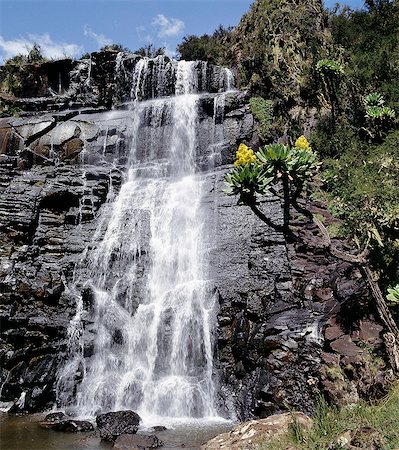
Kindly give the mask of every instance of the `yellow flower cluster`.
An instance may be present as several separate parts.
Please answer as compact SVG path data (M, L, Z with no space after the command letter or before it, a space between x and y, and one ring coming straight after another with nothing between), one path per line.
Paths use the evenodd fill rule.
M296 140L295 144L295 148L298 148L302 150L309 150L311 147L308 141L304 135L302 135Z
M242 165L246 165L256 161L257 159L255 154L253 150L246 145L242 143L241 143L236 154L236 158L237 158L234 164L237 167Z

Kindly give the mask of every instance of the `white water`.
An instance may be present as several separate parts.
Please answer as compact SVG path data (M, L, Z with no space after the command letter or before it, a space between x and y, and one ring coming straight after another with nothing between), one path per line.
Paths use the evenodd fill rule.
M92 416L101 411L132 409L138 412L145 422L157 424L159 416L167 424L169 419L217 418L213 368L213 331L216 313L216 301L207 282L207 263L203 247L204 219L201 203L202 196L200 179L195 173L197 109L198 80L193 63L179 62L176 75L176 97L134 103L132 113L132 142L127 179L117 196L110 196L93 239L94 250L88 248L80 265L87 268L88 278L84 283L94 291L94 306L86 311L79 287L83 282L79 279L69 288L77 303L76 314L69 327L69 358L59 375L57 390L59 406L68 407L78 416ZM133 96L138 99L141 80L145 78L146 62L137 69L137 83L132 87ZM150 124L145 150L137 135L148 116ZM171 117L171 128L168 133L161 125L164 116ZM90 335L92 340L92 352L84 354ZM167 155L158 155L166 140ZM84 330L84 321L93 323Z
M144 57L137 60L131 68L131 61L126 68L124 61L125 54L121 52L116 56L115 73L114 79L116 86L116 97L125 101L139 101L147 99L156 98L172 95L180 95L186 93L193 93L206 92L209 87L220 92L231 91L234 87L234 77L230 69L226 68L220 68L213 71L211 66L208 66L207 62L201 61L177 61L163 55L152 58ZM125 85L130 79L130 91L128 96L126 96Z

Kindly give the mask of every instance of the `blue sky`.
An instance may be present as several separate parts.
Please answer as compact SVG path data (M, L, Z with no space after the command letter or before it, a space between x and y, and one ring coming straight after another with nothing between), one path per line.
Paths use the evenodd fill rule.
M225 26L238 24L240 18L248 9L253 0L67 0L0 0L0 62L18 53L26 53L27 49L34 42L39 42L47 57L56 58L65 55L78 57L83 53L97 50L102 46L109 43L119 43L133 50L152 42L156 47L165 46L169 54L173 55L176 47L184 35L211 33L220 24ZM349 0L344 3L354 8L363 7L363 0ZM337 1L327 1L326 5L331 8Z

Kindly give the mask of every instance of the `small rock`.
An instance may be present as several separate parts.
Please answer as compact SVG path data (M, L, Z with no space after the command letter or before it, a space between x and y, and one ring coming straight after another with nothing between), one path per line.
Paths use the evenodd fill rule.
M158 448L163 446L163 442L154 435L132 435L124 434L117 437L114 446L114 450L134 450L151 449Z
M43 422L39 425L44 428L49 429L56 431L67 432L85 432L94 431L94 427L91 423L87 421L71 420L62 420L64 421L52 422Z
M325 329L325 339L329 341L332 341L339 338L344 335L344 331L338 326L331 326Z
M353 357L357 355L361 352L361 350L351 339L348 335L344 335L330 344L332 349L338 353L342 356L346 356Z
M51 413L46 416L45 419L46 422L56 422L64 420L66 417L66 415L62 412L54 412L56 413Z
M154 426L153 428L154 430L154 431L158 432L165 431L168 429L164 426Z

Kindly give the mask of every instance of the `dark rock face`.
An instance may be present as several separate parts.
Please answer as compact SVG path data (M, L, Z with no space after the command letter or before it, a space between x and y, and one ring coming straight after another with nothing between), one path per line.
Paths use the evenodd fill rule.
M373 306L373 298L358 267L331 256L322 246L322 239L314 225L292 216L295 242L288 241L281 233L263 223L245 206L237 206L234 199L218 195L217 202L218 213L216 218L218 234L212 240L211 273L216 277L215 284L219 295L220 309L218 316L217 351L219 362L221 401L221 410L236 411L239 419L244 420L253 416L264 417L285 409L287 405L310 414L314 412L314 389L321 389L332 401L340 404L380 395L386 391L391 373L386 358L384 345L381 339L382 328ZM275 224L282 224L280 198L270 196L260 207ZM223 172L209 176L210 203L214 201L213 193L222 191ZM332 219L325 210L320 210L326 217L326 223Z
M55 385L57 370L64 357L67 344L67 328L75 312L76 299L73 292L66 288L73 276L73 272L84 250L91 242L110 189L117 192L124 177L129 150L130 134L126 128L131 112L127 110L99 112L86 109L79 114L69 112L43 115L25 119L9 118L0 120L0 240L0 321L1 329L0 372L1 394L4 401L18 401L13 412L45 410L55 402ZM227 117L218 116L218 126L222 127L225 140L216 149L213 144L214 120L214 95L204 95L199 100L199 139L198 166L203 167L228 162L238 141L257 139L252 128L253 120L245 103L247 99L244 93L226 94L224 112ZM140 133L143 153L146 147L151 118L149 114ZM85 308L90 308L92 294L88 286L82 286L81 290ZM85 354L89 355L92 349L88 338ZM166 130L170 119L166 113L163 125Z
M10 107L19 108L25 112L42 111L57 111L87 107L97 107L104 106L108 108L135 100L145 100L174 95L176 83L178 76L177 61L173 60L166 56L150 59L128 52L104 51L106 52L93 52L88 59L73 61L69 59L19 67L8 65L0 67L0 96L6 108ZM197 92L206 92L215 93L227 90L231 81L226 69L203 62L198 60L195 64ZM21 86L16 92L8 92L5 80L10 77L18 81ZM132 91L132 84L137 84L137 88Z
M102 439L108 441L115 441L116 438L124 434L134 434L137 432L139 424L141 420L140 416L136 413L132 411L118 411L116 412L111 412L99 415L96 418L96 423Z

